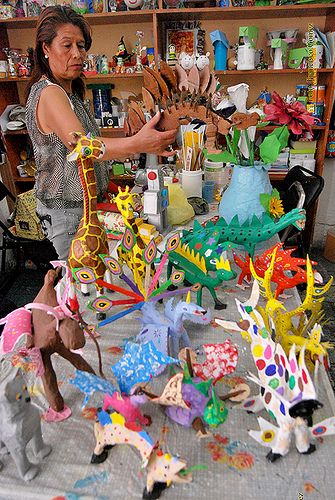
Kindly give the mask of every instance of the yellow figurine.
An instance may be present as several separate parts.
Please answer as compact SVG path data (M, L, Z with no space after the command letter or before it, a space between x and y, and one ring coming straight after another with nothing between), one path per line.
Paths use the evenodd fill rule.
M322 330L320 325L315 325L323 318L322 303L324 299L324 295L329 289L333 281L333 277L323 286L319 287L315 286L313 269L308 256L306 265L307 271L307 286L305 300L297 307L289 312L282 303L276 299L271 289L271 280L276 254L276 249L272 256L270 265L265 273L264 278L259 277L256 273L251 260L250 263L250 269L253 276L258 283L262 295L267 301L265 308L257 306L258 311L262 316L266 330L271 331L271 321L274 328L276 341L281 343L286 353L288 353L293 343L296 344L298 352L305 344L306 350L310 352L312 358L320 356L326 356L328 348L333 346L327 342L320 342ZM296 326L293 320L296 316L300 318ZM311 313L309 319L305 316L307 311ZM309 338L306 338L308 333L313 328Z

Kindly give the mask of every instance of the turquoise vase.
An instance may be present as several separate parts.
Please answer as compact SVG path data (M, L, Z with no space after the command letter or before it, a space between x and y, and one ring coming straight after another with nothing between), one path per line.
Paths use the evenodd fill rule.
M229 185L227 189L223 194L219 207L219 215L225 219L228 224L236 214L238 215L239 223L243 224L247 219L251 219L254 214L260 219L265 210L260 201L260 193L271 194L272 188L268 173L269 165L257 164L253 166L246 166L234 165L233 170L232 177Z

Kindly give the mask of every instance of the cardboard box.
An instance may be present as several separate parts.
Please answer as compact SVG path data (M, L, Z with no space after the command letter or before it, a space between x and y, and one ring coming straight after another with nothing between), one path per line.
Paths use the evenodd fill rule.
M328 231L327 233L325 246L324 253L324 257L331 262L335 262L335 231Z

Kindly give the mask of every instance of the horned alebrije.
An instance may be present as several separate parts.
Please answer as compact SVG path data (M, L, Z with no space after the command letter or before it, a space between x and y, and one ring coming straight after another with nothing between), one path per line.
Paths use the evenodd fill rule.
M255 256L253 260L253 266L258 275L263 278L266 270L269 267L274 249L277 249L273 272L271 278L272 282L276 283L277 287L275 291L276 300L286 289L293 288L299 284L307 282L307 274L305 269L306 263L306 259L293 257L292 254L296 248L284 249L282 242L265 251L260 255ZM251 281L250 260L250 256L246 255L245 259L237 254L232 250L235 263L240 267L241 271L238 281L238 285L242 285L245 277L249 282ZM317 262L311 261L312 266Z
M83 215L77 231L72 240L68 258L68 266L72 269L91 268L95 275L96 279L103 279L106 269L104 262L99 258L99 254L109 254L106 232L101 226L97 216L97 197L96 180L94 170L93 159L98 159L104 154L105 148L104 144L92 136L84 136L79 133L73 133L76 143L74 150L66 158L70 161L77 161L78 169L83 192ZM101 292L104 290L96 283L97 291ZM99 317L105 317L100 312Z
M295 309L288 311L280 301L276 299L271 289L271 278L273 271L276 254L276 248L273 253L269 267L264 274L264 279L257 275L251 260L250 265L251 272L254 278L259 283L261 294L268 300L264 309L258 306L258 309L262 316L266 327L270 332L270 317L273 322L277 342L281 343L287 353L294 342L299 349L304 345L306 350L311 352L312 356L327 356L327 349L332 346L329 342L320 342L320 336L312 335L309 339L305 339L309 329L310 331L314 324L322 318L322 303L324 299L324 295L329 289L333 281L333 277L323 286L317 287L314 282L314 276L313 269L308 256L306 260L307 286L305 298L301 304ZM306 311L310 311L312 316L308 319L304 318ZM293 317L300 317L297 327L293 321Z
M250 223L249 219L240 226L237 214L228 225L224 218L220 217L216 223L209 220L203 228L196 220L192 231L183 230L182 243L188 243L192 248L196 248L196 244L208 238L212 235L216 237L219 230L220 235L217 241L217 245L227 242L234 244L242 245L252 258L256 244L269 239L277 233L292 224L298 229L302 230L304 226L306 218L305 210L300 208L296 208L291 211L280 218L278 222L274 222L267 214L263 214L262 219L259 219L254 215ZM215 251L211 256L211 260L216 257Z

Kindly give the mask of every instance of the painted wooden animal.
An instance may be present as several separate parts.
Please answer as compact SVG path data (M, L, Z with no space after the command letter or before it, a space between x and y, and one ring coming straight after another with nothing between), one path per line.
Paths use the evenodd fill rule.
M259 396L255 399L260 403L257 408L245 402L247 410L255 411L265 408L276 424L269 422L262 417L258 418L260 431L248 431L251 436L262 445L271 448L266 458L272 463L289 452L292 438L294 435L296 448L299 453L307 455L312 453L317 449L311 440L318 436L334 434L334 429L335 416L313 425L313 412L323 406L317 399L316 387L309 373L305 363L305 346L301 350L297 361L295 345L293 344L287 356L280 344L276 343L271 339L271 335L266 329L259 326L239 302L238 308L243 318L249 322L248 332L251 338L251 351L259 377L252 375L248 378L253 381L261 388Z
M197 119L206 123L206 139L205 146L209 152L218 152L216 145L217 134L227 135L232 123L216 114L211 108L210 96L215 92L217 82L214 74L210 73L208 65L201 71L194 65L188 74L178 63L175 71L166 63L162 60L160 71L145 68L143 73L144 79L144 85L142 89L143 101L145 110L152 115L155 113L156 105L163 111L157 129L162 130L176 129L181 125L189 123L193 119ZM126 135L133 135L138 132L145 123L142 117L131 107L125 125Z
M42 460L50 454L52 447L44 443L42 436L40 414L36 406L32 404L24 379L20 370L13 367L9 360L2 358L0 362L0 417L1 421L0 432L0 448L6 447L16 465L20 477L26 481L32 480L39 473L39 467L29 461L26 452L26 446L30 441L32 445L32 451L34 455L38 460Z
M56 374L53 368L51 359L52 355L56 353L70 362L73 366L79 370L94 373L93 368L84 360L82 356L75 351L85 346L85 339L83 331L79 323L74 317L66 316L58 322L55 317L40 309L33 309L32 317L33 319L33 336L28 339L28 347L36 347L40 349L45 370L42 378L45 394L50 406L44 417L46 421L58 421L66 419L71 415L71 411L65 404L58 387ZM44 304L54 307L59 307L56 291L54 287L59 271L53 270L49 270L45 277L43 286L36 297L34 303Z
M99 254L108 254L109 252L106 234L99 221L97 215L97 194L95 173L92 159L99 159L103 154L105 150L104 144L93 137L89 136L83 136L79 133L74 133L76 145L72 152L66 157L70 161L77 161L78 169L83 192L83 216L81 220L77 231L72 240L68 257L68 265L71 269L86 268L92 268L97 279L103 279L106 269L104 262L99 258ZM97 292L102 293L103 289L96 283ZM104 319L105 315L101 312L98 319Z
M144 284L146 272L146 264L143 257L144 251L147 245L143 240L140 234L140 227L143 222L142 218L135 218L134 213L134 204L133 199L135 195L129 192L129 187L128 184L123 192L120 187L118 188L119 192L114 200L124 220L126 228L125 239L128 235L134 239L128 250L122 245L118 245L117 252L119 260L127 265L133 274L134 280L142 295L145 296L145 291ZM155 268L154 264L151 264L150 274L152 278L155 272Z
M197 302L201 307L202 301L202 288L204 287L208 289L215 303L215 309L223 309L227 306L221 302L217 297L215 287L224 281L236 278L236 273L231 269L229 261L221 256L220 260L216 260L216 275L214 276L208 273L204 257L200 257L197 253L190 249L185 245L179 244L178 248L168 254L168 263L167 274L169 279L172 272L173 268L184 271L186 281L194 285L199 283L199 287L197 293Z
M275 292L276 300L287 289L293 288L299 284L307 283L306 263L306 259L293 257L292 252L296 249L283 249L283 242L278 244L258 255L254 257L253 262L255 270L259 276L263 278L266 270L270 264L273 251L277 250L271 281L277 285ZM238 280L238 284L242 286L244 278L251 282L250 260L250 256L246 255L245 259L237 254L232 250L234 261L241 270ZM322 284L322 279L319 273L313 270L315 276L315 280ZM317 265L317 262L311 261L311 265Z
M260 220L254 215L251 222L246 222L240 225L237 214L228 225L224 218L219 217L216 223L210 220L206 224L204 228L195 220L193 230L183 230L182 243L189 243L193 240L195 244L198 242L210 237L211 235L215 236L219 230L220 235L218 243L229 242L236 245L242 245L252 258L256 245L261 242L266 241L283 229L293 224L297 229L301 230L305 227L306 215L305 209L295 208L280 218L278 222L274 221L265 213Z
M160 492L174 482L179 483L191 482L192 478L191 474L182 475L181 473L186 467L186 462L169 454L164 454L159 448L155 447L149 435L145 432L136 424L126 422L123 416L115 412L110 414L100 409L98 412L98 419L95 423L94 430L96 441L96 445L91 459L91 463L102 463L108 458L108 449L118 444L127 444L136 448L140 453L143 464L147 469L147 476L146 487L143 494L144 499L152 500L160 497Z

